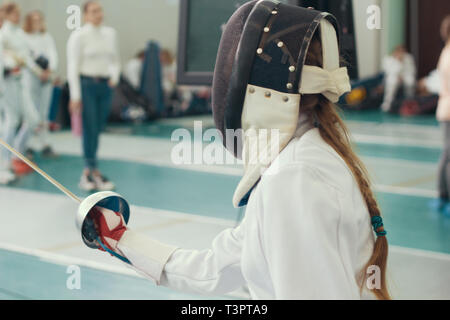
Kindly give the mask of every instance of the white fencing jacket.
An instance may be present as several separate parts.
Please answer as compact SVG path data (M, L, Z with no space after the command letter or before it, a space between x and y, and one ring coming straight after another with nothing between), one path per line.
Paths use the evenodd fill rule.
M35 60L41 56L43 56L48 59L49 63L49 68L51 72L56 72L58 65L58 55L55 42L53 38L49 33L45 32L36 32L34 33L24 33L27 42L31 52L33 59Z
M356 299L365 298L366 293L361 294L357 279L371 255L375 239L372 230L368 210L356 182L346 164L334 150L322 139L318 130L314 128L305 133L302 137L292 140L262 177L260 182L251 194L243 221L237 228L225 230L216 237L211 248L199 251L182 249L160 243L130 230L126 231L118 246L119 250L130 260L134 268L161 285L187 292L217 295L229 293L247 284L252 299Z
M67 74L71 99L76 101L81 99L81 92L80 75L95 77L102 77L109 78L115 86L119 82L121 66L117 33L113 28L105 26L95 26L90 23L86 23L83 27L72 32L67 43Z

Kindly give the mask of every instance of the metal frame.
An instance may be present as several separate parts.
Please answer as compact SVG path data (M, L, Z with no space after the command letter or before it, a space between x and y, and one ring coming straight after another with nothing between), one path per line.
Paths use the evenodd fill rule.
M177 83L181 85L211 85L213 77L213 72L186 72L187 62L187 54L188 19L189 5L191 0L180 0L179 30L178 39L177 69Z
M177 65L177 83L180 85L205 85L209 86L212 84L213 76L213 71L209 72L186 72L187 64L187 48L188 24L188 18L189 7L190 1L196 1L194 0L180 0L179 19L179 23ZM300 0L288 0L288 3L294 5L298 5Z

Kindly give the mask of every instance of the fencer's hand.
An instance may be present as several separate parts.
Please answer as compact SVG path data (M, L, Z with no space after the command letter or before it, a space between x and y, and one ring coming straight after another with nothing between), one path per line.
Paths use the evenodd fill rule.
M75 113L76 114L80 113L82 108L82 104L81 101L79 101L71 100L69 103L69 109L71 113Z
M123 235L127 228L122 215L111 210L101 207L96 206L90 211L90 216L93 220L98 234L103 244L116 253L118 243Z

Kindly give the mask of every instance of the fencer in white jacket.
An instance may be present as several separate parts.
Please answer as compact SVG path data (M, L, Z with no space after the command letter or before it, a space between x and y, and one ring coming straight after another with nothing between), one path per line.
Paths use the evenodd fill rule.
M131 230L125 232L117 248L132 262L133 266L161 285L183 291L218 295L228 293L248 284L252 299L358 299L362 297L357 279L373 251L374 240L369 217L365 203L349 169L341 158L321 137L317 128L308 129L308 124L304 124L307 133L293 139L263 176L250 197L243 220L237 228L225 230L214 239L211 249L201 251L181 249L160 244ZM278 170L274 175L270 170Z
M24 33L30 52L31 56L34 61L38 61L38 59L46 60L47 64L45 71L45 75L38 75L35 73L27 70L26 76L29 77L31 95L34 105L39 113L40 123L39 129L36 134L37 139L44 156L55 156L50 146L49 137L49 112L53 90L53 82L58 65L58 56L54 39L45 29L45 24L43 15L38 10L28 13L25 19Z
M387 254L387 242L379 211L361 165L346 139L345 128L333 105L343 93L350 90L347 68L340 66L335 19L329 14L267 0L249 2L239 9L229 21L222 37L214 78L214 113L217 129L242 128L242 155L245 167L245 173L235 192L233 202L235 206L247 204L244 218L238 227L225 230L214 239L211 248L203 250L184 249L161 243L127 228L122 215L100 206L92 216L102 243L108 245L110 252L127 259L134 268L158 284L182 291L218 295L229 293L247 285L252 299L333 299L390 298L385 288L366 286L367 268L372 262L384 272ZM297 48L300 59L291 58L299 34L310 34L303 29L316 31L314 36L304 36L310 47ZM270 35L271 29L288 31L284 42ZM295 71L302 69L298 88L294 87ZM223 143L236 155L236 148L230 147L228 135ZM245 39L263 39L253 47ZM279 80L287 75L289 83L280 87ZM252 61L255 53L262 58L255 58L252 68L246 68ZM287 72L284 60L292 63ZM274 76L267 78L267 70L272 70ZM285 59L274 59L284 53ZM253 80L249 84L240 77ZM237 105L238 98L242 98L242 105ZM290 50L282 49L289 44ZM244 77L247 71L251 77ZM262 25L259 17L264 17Z
M4 115L3 139L17 150L23 154L29 137L38 124L39 118L31 97L30 86L28 79L24 75L27 69L39 75L42 71L35 63L31 57L24 33L19 24L20 20L20 10L18 6L13 3L5 4L6 19L4 22L0 31L3 50L2 57L4 70L8 70L8 75L4 76L3 80L4 94L2 100ZM0 176L4 177L3 182L9 182L15 177L9 170L11 163L11 154L6 150L1 150L0 155L2 158L2 167L0 167ZM17 129L20 124L20 129L17 133Z

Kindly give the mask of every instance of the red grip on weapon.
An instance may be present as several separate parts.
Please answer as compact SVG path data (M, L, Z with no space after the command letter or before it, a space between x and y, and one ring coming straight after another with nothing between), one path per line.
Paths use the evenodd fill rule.
M121 238L123 234L127 229L125 225L121 223L113 229L109 229L108 224L104 215L100 210L95 207L90 211L90 216L93 220L98 234L103 244L111 250L115 252L115 248L112 248L108 242L105 238L109 238L114 240L118 242ZM122 222L121 214L117 212L113 212L120 217ZM102 251L105 251L102 247L98 248Z

